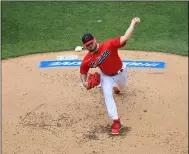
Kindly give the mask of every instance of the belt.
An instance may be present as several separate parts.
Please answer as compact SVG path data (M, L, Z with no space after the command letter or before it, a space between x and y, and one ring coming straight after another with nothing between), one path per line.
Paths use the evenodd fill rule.
M123 69L120 69L120 70L114 73L106 75L109 76L113 76L118 75L118 74L123 72Z

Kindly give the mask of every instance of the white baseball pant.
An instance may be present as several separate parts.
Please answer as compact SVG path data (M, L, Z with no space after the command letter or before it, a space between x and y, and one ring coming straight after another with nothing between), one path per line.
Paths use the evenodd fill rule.
M101 87L102 87L105 100L105 102L107 109L109 117L113 120L118 119L117 107L114 100L113 95L113 87L117 87L121 92L127 85L127 68L128 67L124 66L122 67L123 71L118 74L114 76L109 76L105 75L102 71L100 74L101 74Z

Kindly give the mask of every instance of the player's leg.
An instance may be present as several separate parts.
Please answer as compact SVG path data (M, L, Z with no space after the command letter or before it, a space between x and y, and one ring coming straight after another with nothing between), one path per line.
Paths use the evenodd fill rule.
M113 96L113 91L112 93L113 85L114 83L113 78L109 77L110 76L101 75L101 85L103 92L105 100L105 103L107 108L108 114L111 119L118 119L117 109Z
M125 67L124 66L123 70L124 71L119 74L113 77L114 81L115 82L117 87L119 91L123 90L127 85L127 79L128 81L127 72L127 68Z
M101 76L101 85L102 87L105 100L105 102L107 109L109 117L113 120L112 130L112 134L119 134L119 130L121 129L121 126L117 111L117 109L113 96L112 88L113 89L114 82L113 78L108 76L102 75Z

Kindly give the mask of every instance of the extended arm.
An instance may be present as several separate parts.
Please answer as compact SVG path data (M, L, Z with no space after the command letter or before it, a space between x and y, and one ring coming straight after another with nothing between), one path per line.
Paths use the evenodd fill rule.
M87 89L88 88L87 75L88 74L80 74L80 76L83 86Z
M80 75L81 79L82 82L84 87L88 90L90 90L90 89L95 87L99 85L100 83L100 74L98 72L92 73L94 74L91 73L90 72L87 79L87 74L82 74Z
M120 41L120 45L121 45L127 42L131 37L133 35L134 29L137 23L138 24L140 22L140 18L136 17L137 18L133 18L129 27L123 36L121 36Z

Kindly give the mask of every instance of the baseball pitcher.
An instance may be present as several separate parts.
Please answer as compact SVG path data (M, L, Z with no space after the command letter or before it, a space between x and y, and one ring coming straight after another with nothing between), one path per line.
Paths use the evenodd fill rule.
M123 36L119 36L115 38L105 41L106 42L97 43L96 39L89 33L85 34L82 38L83 45L88 51L88 52L85 56L80 66L80 76L84 87L88 90L89 90L97 86L101 83L101 87L102 87L106 105L109 117L113 120L113 123L111 129L111 133L114 134L119 134L119 132L121 128L121 124L120 119L118 115L117 109L114 98L113 97L113 90L115 94L121 93L119 92L124 89L127 84L127 70L126 66L123 66L121 59L118 54L118 48L124 47L129 39L130 39L134 31L135 27L139 22L140 24L140 18L136 17L134 18L133 18L129 27ZM100 73L96 72L94 74L88 73L90 68L96 68L97 66L100 70Z

